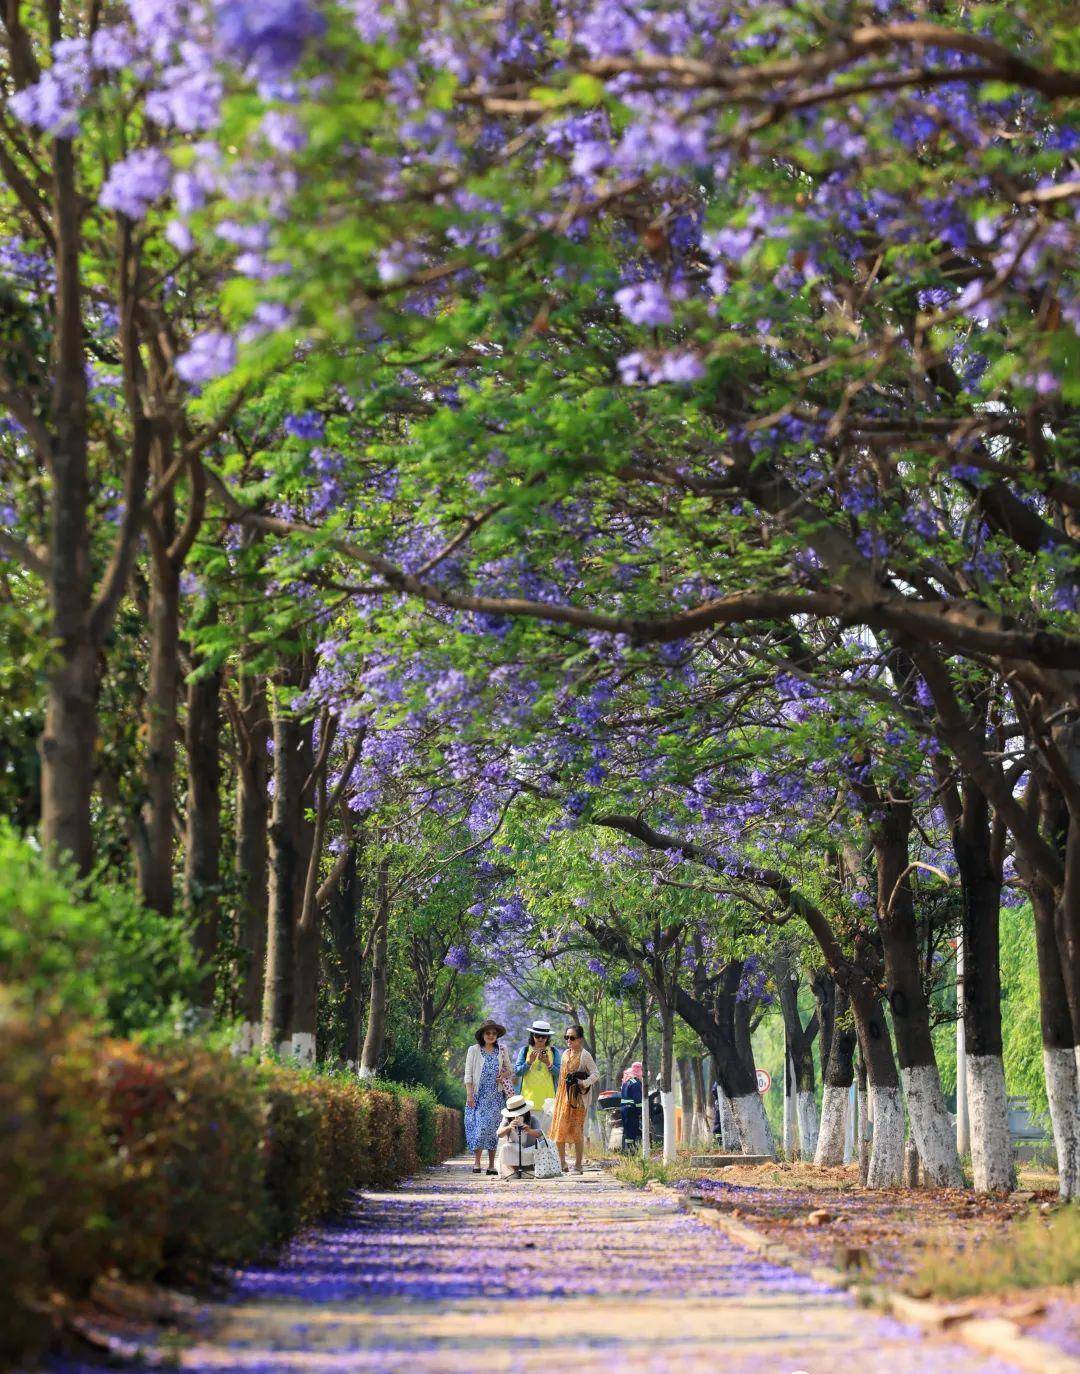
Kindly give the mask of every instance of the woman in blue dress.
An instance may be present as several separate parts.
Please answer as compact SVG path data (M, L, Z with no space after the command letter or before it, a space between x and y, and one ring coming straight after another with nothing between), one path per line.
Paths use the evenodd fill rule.
M505 1027L489 1019L476 1030L476 1045L468 1047L464 1077L467 1100L465 1127L467 1145L474 1155L474 1173L482 1172L481 1155L486 1150L488 1154L488 1175L496 1175L495 1154L498 1143L497 1134L505 1101L514 1088L513 1070L506 1049L498 1042L505 1033Z

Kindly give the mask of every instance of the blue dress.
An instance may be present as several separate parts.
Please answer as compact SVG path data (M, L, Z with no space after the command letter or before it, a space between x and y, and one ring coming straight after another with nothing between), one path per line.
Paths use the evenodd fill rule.
M497 1052L482 1055L482 1070L475 1097L475 1106L465 1108L465 1127L467 1146L470 1151L483 1150L495 1151L498 1143L497 1135L505 1099L497 1084L501 1054Z

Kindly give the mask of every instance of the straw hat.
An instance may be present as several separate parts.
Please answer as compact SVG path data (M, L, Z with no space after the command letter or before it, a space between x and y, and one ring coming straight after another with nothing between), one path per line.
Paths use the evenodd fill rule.
M542 1018L536 1018L529 1027L529 1033L549 1037L553 1034L551 1026L549 1022Z
M489 1018L482 1023L475 1032L475 1038L477 1043L483 1045L484 1033L487 1029L494 1029L499 1038L506 1034L506 1028L495 1020Z
M528 1114L532 1107L531 1101L520 1093L507 1098L502 1114L504 1120L513 1120Z

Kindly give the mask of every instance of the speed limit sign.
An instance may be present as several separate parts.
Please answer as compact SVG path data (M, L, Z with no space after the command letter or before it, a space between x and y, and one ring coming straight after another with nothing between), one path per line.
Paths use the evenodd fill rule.
M764 1094L768 1092L771 1086L772 1079L768 1072L760 1068L756 1070L757 1082L757 1087L759 1094Z

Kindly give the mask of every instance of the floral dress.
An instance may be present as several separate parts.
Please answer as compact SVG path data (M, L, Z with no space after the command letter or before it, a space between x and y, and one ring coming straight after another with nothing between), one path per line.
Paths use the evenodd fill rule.
M469 1151L484 1150L495 1151L498 1145L497 1134L505 1101L505 1096L499 1085L501 1052L483 1053L481 1076L476 1088L475 1106L466 1108L465 1115L466 1141Z

